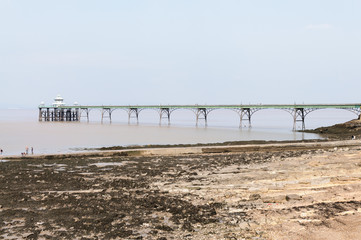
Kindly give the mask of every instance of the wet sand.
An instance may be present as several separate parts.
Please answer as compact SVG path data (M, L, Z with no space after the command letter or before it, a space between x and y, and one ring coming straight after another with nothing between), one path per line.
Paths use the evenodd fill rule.
M7 239L224 239L357 239L361 230L361 141L351 140L311 142L252 144L224 146L116 150L75 154L46 155L21 158L10 158L0 164L0 238Z

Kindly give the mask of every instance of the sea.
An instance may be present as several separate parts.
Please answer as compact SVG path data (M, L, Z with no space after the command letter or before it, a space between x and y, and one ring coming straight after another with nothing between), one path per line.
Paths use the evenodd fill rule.
M155 144L169 145L180 144L213 143L218 143L230 141L273 140L287 140L320 139L320 135L293 131L293 116L284 110L273 110L269 109L256 112L252 117L252 124L250 128L247 122L243 122L241 129L239 115L231 110L214 110L208 116L208 122L207 127L201 118L197 127L195 114L189 110L177 110L172 113L170 126L165 118L159 123L159 113L154 110L143 110L139 115L139 124L133 118L129 124L126 110L115 110L112 115L112 123L107 118L101 124L101 110L90 110L90 119L88 123L84 117L80 122L38 122L38 109L0 109L0 149L3 149L3 156L20 155L28 149L34 148L34 154L49 154L87 151L101 147L146 145ZM312 129L323 126L328 126L348 121L358 117L353 113L345 110L331 109L312 111L306 118L306 129ZM297 129L302 128L299 123Z

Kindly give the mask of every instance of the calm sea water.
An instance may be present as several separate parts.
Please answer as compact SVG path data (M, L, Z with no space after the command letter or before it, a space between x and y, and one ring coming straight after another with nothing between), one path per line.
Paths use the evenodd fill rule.
M293 120L290 114L281 110L264 110L254 113L252 120L252 128L247 127L239 129L239 116L230 110L217 110L210 113L207 128L201 120L197 128L195 125L195 114L188 110L178 110L172 113L170 127L165 120L160 127L159 122L159 114L153 110L145 110L140 113L140 120L138 125L134 122L128 123L127 113L122 110L115 110L112 116L113 120L112 124L106 121L100 124L101 114L100 110L92 110L90 114L90 123L83 121L79 122L38 122L38 110L22 110L8 109L0 111L0 146L4 151L4 155L19 155L24 152L26 147L34 147L34 154L57 153L80 151L84 148L91 148L107 146L120 146L157 144L213 143L217 142L251 140L294 140L319 138L319 135L292 132ZM319 110L309 114L306 118L306 128L314 128L344 122L356 118L356 114L343 110Z

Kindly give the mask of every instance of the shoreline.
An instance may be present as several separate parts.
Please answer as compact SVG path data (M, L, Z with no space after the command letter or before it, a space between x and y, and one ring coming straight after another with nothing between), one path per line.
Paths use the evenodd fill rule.
M108 142L101 139L96 136L91 136L95 139L100 139L98 142L103 144L91 144L86 141L72 142L64 145L55 143L52 145L42 144L35 139L34 142L27 140L17 145L11 146L7 146L5 142L0 147L4 148L5 152L0 158L21 158L21 152L23 152L23 148L19 148L19 146L34 146L37 151L35 152L35 156L52 155L61 155L93 153L98 151L119 150L133 149L162 148L194 147L225 146L255 144L288 143L286 142L312 142L325 141L337 139L350 139L350 134L358 135L358 138L361 137L361 131L359 134L352 132L355 128L350 128L346 125L347 122L340 127L338 132L334 133L329 130L333 127L323 127L323 129L306 130L305 136L309 133L316 134L312 135L312 139L304 137L307 139L295 138L286 138L287 140L268 140L267 135L263 136L265 140L252 140L250 141L241 137L234 138L224 137L219 137L220 141L209 139L203 143L196 143L201 141L190 141L191 138L178 140L181 142L192 142L192 144L174 144L173 142L166 139L159 144L155 144L139 146L124 146L123 139L122 141L112 140ZM297 131L299 137L302 131ZM103 146L109 146L111 147L100 147ZM10 141L14 141L11 137ZM129 143L133 143L130 139ZM120 146L112 146L118 144ZM28 155L24 157L32 157ZM356 121L357 120L353 120L349 122ZM233 141L226 141L230 139ZM261 137L257 139L262 139Z
M344 123L326 127L321 127L316 129L300 131L298 132L314 133L320 136L322 138L299 140L270 140L230 141L214 143L182 144L154 144L138 146L118 146L94 148L83 148L79 151L75 151L63 153L48 153L22 156L20 155L4 155L0 156L0 159L7 160L38 158L69 158L79 156L87 157L88 156L109 156L130 155L140 155L152 152L157 152L157 154L162 154L162 149L165 155L173 154L188 153L188 154L195 153L201 153L203 149L215 148L219 149L223 147L223 152L234 151L235 148L245 148L245 146L257 145L262 146L267 145L284 144L282 145L291 144L311 144L342 141L348 141L353 135L357 139L361 139L361 120L355 119Z
M282 151L324 149L328 149L338 147L351 147L361 145L361 140L314 139L314 140L281 141L245 141L229 142L210 144L163 145L136 146L132 147L112 147L111 150L97 149L86 151L65 153L45 154L38 154L22 156L14 155L0 157L1 160L15 160L38 159L65 159L82 157L94 157L139 156L149 156L153 155L164 156L174 156L194 154L221 153L236 153L260 151Z

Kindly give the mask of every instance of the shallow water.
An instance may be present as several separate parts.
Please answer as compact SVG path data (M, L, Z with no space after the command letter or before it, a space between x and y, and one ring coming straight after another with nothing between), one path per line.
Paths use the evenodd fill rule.
M196 128L194 112L183 110L173 112L170 127L165 121L159 126L159 114L155 111L141 111L139 125L132 121L130 125L125 111L113 112L113 123L106 122L100 123L100 111L93 110L90 115L90 122L48 122L38 122L38 110L0 110L0 146L4 151L4 155L19 155L24 152L26 147L33 147L35 154L81 151L85 148L156 144L179 144L210 143L230 141L269 140L295 140L319 138L319 135L293 132L293 119L287 112L278 110L263 110L253 114L252 128L245 127L239 129L239 116L230 110L226 111L221 110L212 112L209 116L207 128L202 121ZM356 115L343 110L320 110L306 117L306 128L312 128L330 125L354 119Z

